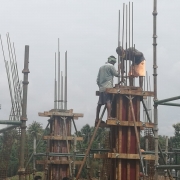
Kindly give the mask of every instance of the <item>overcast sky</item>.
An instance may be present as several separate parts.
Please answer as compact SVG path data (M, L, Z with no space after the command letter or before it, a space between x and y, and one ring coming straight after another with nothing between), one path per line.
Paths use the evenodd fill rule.
M54 54L57 50L57 42L60 37L60 46L62 66L64 68L64 54L67 49L68 53L68 109L73 109L77 113L84 113L84 117L76 121L78 129L87 123L93 126L94 124L96 107L98 99L94 92L99 89L96 84L96 79L99 67L107 61L108 56L113 55L117 57L115 50L118 42L118 10L123 10L123 3L130 3L126 0L122 1L86 0L52 0L33 0L29 1L19 0L13 1L1 0L0 13L0 20L1 24L0 33L2 37L7 60L8 60L8 54L6 40L6 33L9 32L11 41L15 43L16 53L20 79L23 79L22 71L24 60L24 49L25 45L30 45L29 69L28 104L27 115L29 124L36 120L46 126L47 122L47 118L37 116L39 112L44 112L53 109L54 93ZM180 0L175 0L171 1L167 0L159 0L157 8L158 12L157 21L157 37L158 91L158 99L163 99L180 95L180 85L179 81L180 73L180 32L180 23L179 19L180 15ZM153 48L152 44L153 26L153 18L152 14L153 8L153 0L134 0L134 41L137 49L143 52L146 59L147 70L152 80L153 68ZM158 108L159 110L159 134L164 135L172 136L174 132L172 125L179 122L180 112L178 107L170 107L162 106ZM0 119L4 120L8 118L11 107L8 85L2 52L0 49L0 103L2 107L0 111Z

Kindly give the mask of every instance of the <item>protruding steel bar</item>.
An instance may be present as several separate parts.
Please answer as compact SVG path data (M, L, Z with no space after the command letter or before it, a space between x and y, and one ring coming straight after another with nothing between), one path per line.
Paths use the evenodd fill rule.
M125 3L123 3L123 19L122 32L122 50L124 47L124 21L125 7ZM121 83L125 82L124 81L124 59L122 56L121 61ZM123 53L122 54L123 56Z
M126 7L126 53L127 51L127 33L128 35L127 31L128 21L127 22L128 18L128 13L127 4ZM126 66L125 75L126 79L125 84L127 87L127 52L126 55L126 64L125 68Z
M7 39L8 49L8 51L10 62L11 73L8 74L11 74L12 84L14 92L14 94L12 91L13 97L14 95L13 99L14 105L14 110L13 119L16 120L18 119L17 116L18 109L16 91L15 85L16 79L15 75L14 60L12 52L11 44L8 32L6 35Z
M120 45L120 11L119 9L119 13L118 26L118 48ZM120 63L120 56L118 54L118 66ZM120 81L120 77L118 77L118 84ZM119 65L118 68L118 69L120 73Z
M155 102L154 102L156 105L164 103L171 101L180 99L180 96L176 96L176 97L169 98L161 100L155 100Z
M54 88L54 109L57 109L57 86L56 73L56 52L55 54L55 75Z
M65 53L65 78L64 87L65 85L64 90L64 109L67 110L67 50Z
M130 24L131 20L130 21L131 17L130 19L131 15L130 17L130 10L131 10L130 6L131 8L130 3L129 1L129 49L131 46L131 22ZM131 62L129 59L129 69L130 71ZM128 52L130 52L129 57L130 60L131 58L131 51Z
M61 70L61 101L60 99L61 105L61 109L63 109L63 72Z
M14 43L13 42L13 47L14 61L15 73L17 78L16 87L17 91L17 95L18 101L17 99L18 103L17 101L18 105L18 109L19 113L18 111L19 118L18 119L20 120L21 113L22 107L22 88L21 83L19 79L18 70L17 66L16 55Z
M19 167L18 172L19 176L19 180L23 180L24 178L25 169L24 166L24 158L25 148L24 150L25 145L26 129L27 113L27 98L28 82L29 65L29 47L27 44L25 47L25 53L24 64L24 68L22 72L24 73L23 88L23 103L22 110L21 123L22 121L21 128L21 137L20 154Z
M0 36L1 44L3 55L5 65L7 76L9 88L10 96L12 107L13 114L15 114L14 105L12 93L11 83L9 73L8 65L8 61L6 61L4 50L2 41L1 34Z
M57 89L58 93L58 102L57 100L58 104L58 109L60 109L60 57L59 44L59 37L58 39L58 91Z

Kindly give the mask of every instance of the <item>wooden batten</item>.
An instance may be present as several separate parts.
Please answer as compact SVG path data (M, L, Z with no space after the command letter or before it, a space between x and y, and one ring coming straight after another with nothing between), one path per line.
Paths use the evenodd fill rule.
M74 136L67 136L67 138L64 136L44 136L43 139L46 140L50 139L51 140L69 140L74 141ZM76 140L79 141L83 141L83 137L76 137Z
M120 89L112 88L107 88L106 91L107 93L116 94L128 95L141 96L149 96L154 97L154 92L150 91L135 90L131 89L124 89L118 88Z
M50 111L44 111L43 113L39 112L38 115L42 117L46 117L57 116L67 117L71 117L75 119L80 118L78 117L82 117L85 116L81 113L76 113L68 112L64 112Z
M129 159L140 160L139 154L134 154L118 153L106 153L102 154L94 154L94 158L97 159L108 159L106 158L113 159ZM143 159L149 161L151 160L155 160L155 155L142 155Z
M39 164L58 164L65 165L69 165L69 161L61 160L37 160L36 163ZM82 164L82 161L75 161L75 164L79 165L77 164Z
M121 121L117 119L109 119L105 122L109 125L114 125L112 126L116 125L117 127L117 125L122 126L134 126L134 122L132 121L123 121L125 120ZM142 122L136 122L136 126L140 127L144 125L143 124Z

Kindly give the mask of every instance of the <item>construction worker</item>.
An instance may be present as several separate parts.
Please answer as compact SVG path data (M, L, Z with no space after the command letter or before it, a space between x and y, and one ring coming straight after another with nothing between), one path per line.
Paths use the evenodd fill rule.
M114 56L110 56L108 59L108 62L104 65L100 67L97 78L97 84L99 87L99 93L100 91L99 99L96 111L96 118L95 123L97 123L99 119L99 115L101 107L101 106L105 104L107 108L107 117L110 118L111 116L111 108L112 94L107 93L105 92L106 88L112 88L113 86L113 78L114 76L119 77L119 70L117 72L116 70L114 66L114 65L116 62L116 58ZM120 65L119 64L119 68L117 69L120 69Z
M142 89L143 85L143 78L145 75L145 58L142 52L138 51L138 50L133 48L129 48L126 50L122 49L122 47L120 46L118 47L117 47L116 51L119 56L122 57L123 60L131 60L132 62L132 64L129 71L129 85L132 86L133 86L133 78L135 77L139 77L139 85Z

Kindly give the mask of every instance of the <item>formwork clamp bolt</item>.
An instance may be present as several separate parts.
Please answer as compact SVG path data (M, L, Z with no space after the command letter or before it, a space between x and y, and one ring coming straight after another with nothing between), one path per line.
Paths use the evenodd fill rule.
M116 154L116 158L119 157L119 154Z
M120 125L120 121L116 121L116 124L119 125Z
M118 93L120 93L121 92L119 88L117 92Z

